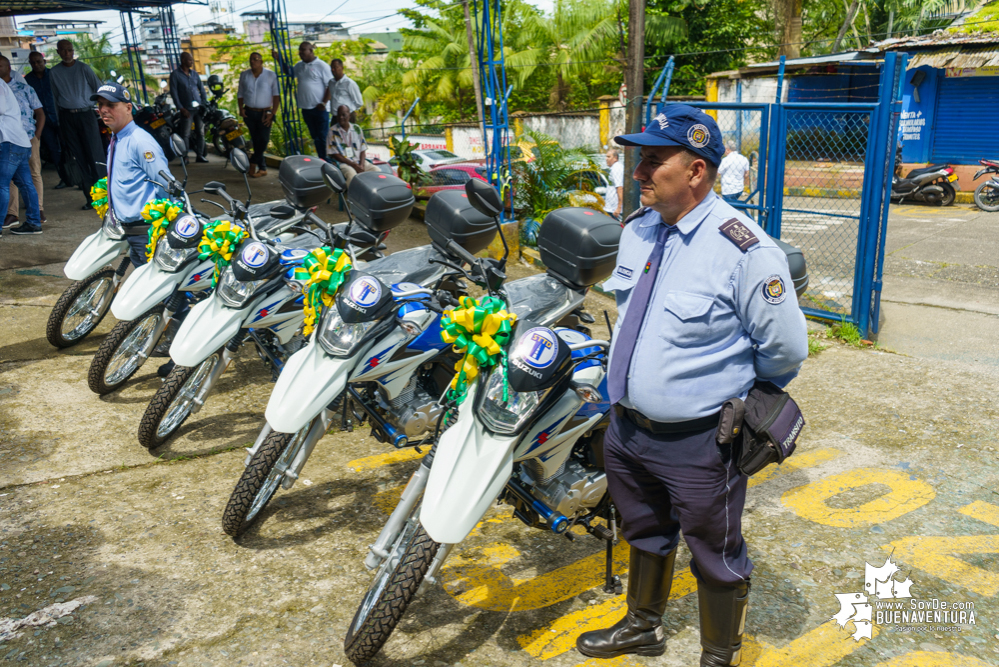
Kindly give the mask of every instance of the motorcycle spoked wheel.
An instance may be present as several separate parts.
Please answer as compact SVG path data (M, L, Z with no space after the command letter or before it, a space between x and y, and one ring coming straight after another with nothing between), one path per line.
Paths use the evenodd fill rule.
M172 437L192 413L197 401L203 401L211 387L205 384L217 364L221 362L221 352L216 352L196 367L175 366L151 400L141 420L138 432L138 441L145 447L151 450L160 446Z
M295 433L271 432L265 439L244 470L232 493L224 511L222 519L223 532L236 539L250 528L276 493L284 478L284 471L292 463L304 444L307 435L313 424L314 420Z
M974 200L977 206L982 210L988 212L995 212L999 211L999 186L990 182L986 182L978 186L974 194Z
M347 657L356 664L361 664L370 660L379 652L398 624L416 595L441 545L431 539L419 522L420 503L418 503L397 538L388 557L380 564L375 576L349 626L344 642L344 650Z
M114 297L114 269L107 267L82 280L74 282L60 297L49 316L46 328L46 337L49 343L58 348L66 348L77 344L92 332L101 322L109 310Z
M164 316L164 305L158 304L134 320L118 322L101 344L91 364L88 375L88 385L91 390L100 395L105 395L114 391L124 385L143 364L157 342L153 337L156 329Z

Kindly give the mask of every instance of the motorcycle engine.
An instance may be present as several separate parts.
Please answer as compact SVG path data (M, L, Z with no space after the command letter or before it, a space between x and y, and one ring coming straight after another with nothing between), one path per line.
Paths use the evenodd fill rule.
M380 407L385 411L387 419L392 425L411 440L428 432L433 429L443 410L435 398L420 386L414 376L396 398L386 402L383 397L379 398Z
M552 509L570 518L574 517L579 511L595 507L603 497L607 489L606 475L603 470L588 467L570 458L556 474L545 480L535 481L532 490L532 494ZM537 471L530 465L534 461L527 461L523 464L526 471L533 479Z

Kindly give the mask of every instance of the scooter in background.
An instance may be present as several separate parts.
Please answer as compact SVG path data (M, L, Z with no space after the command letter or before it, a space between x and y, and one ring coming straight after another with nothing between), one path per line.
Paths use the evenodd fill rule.
M986 174L993 174L992 178L988 181L978 186L974 194L974 200L977 206L984 211L991 212L995 212L999 211L999 162L992 160L983 159L978 162L985 167L977 172L974 178L976 180Z

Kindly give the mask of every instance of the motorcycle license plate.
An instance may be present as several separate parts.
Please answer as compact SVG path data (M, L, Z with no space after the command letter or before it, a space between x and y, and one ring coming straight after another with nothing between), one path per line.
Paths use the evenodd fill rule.
M231 141L241 136L242 134L242 128L238 128L226 134L225 136L227 140Z
M956 174L950 174L947 178L948 181L953 182L958 180L958 175Z
M164 125L165 125L166 121L163 119L157 119L150 124L151 129L156 129Z

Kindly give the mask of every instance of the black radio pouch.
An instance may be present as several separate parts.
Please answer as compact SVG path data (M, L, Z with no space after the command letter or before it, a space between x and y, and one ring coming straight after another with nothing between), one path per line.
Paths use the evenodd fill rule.
M737 438L741 434L741 445L734 454L737 466L744 475L751 476L772 463L780 464L795 451L797 439L805 423L802 413L790 395L770 382L758 381L753 386L745 400L731 399L723 404L720 415L717 439L719 444L738 443Z

